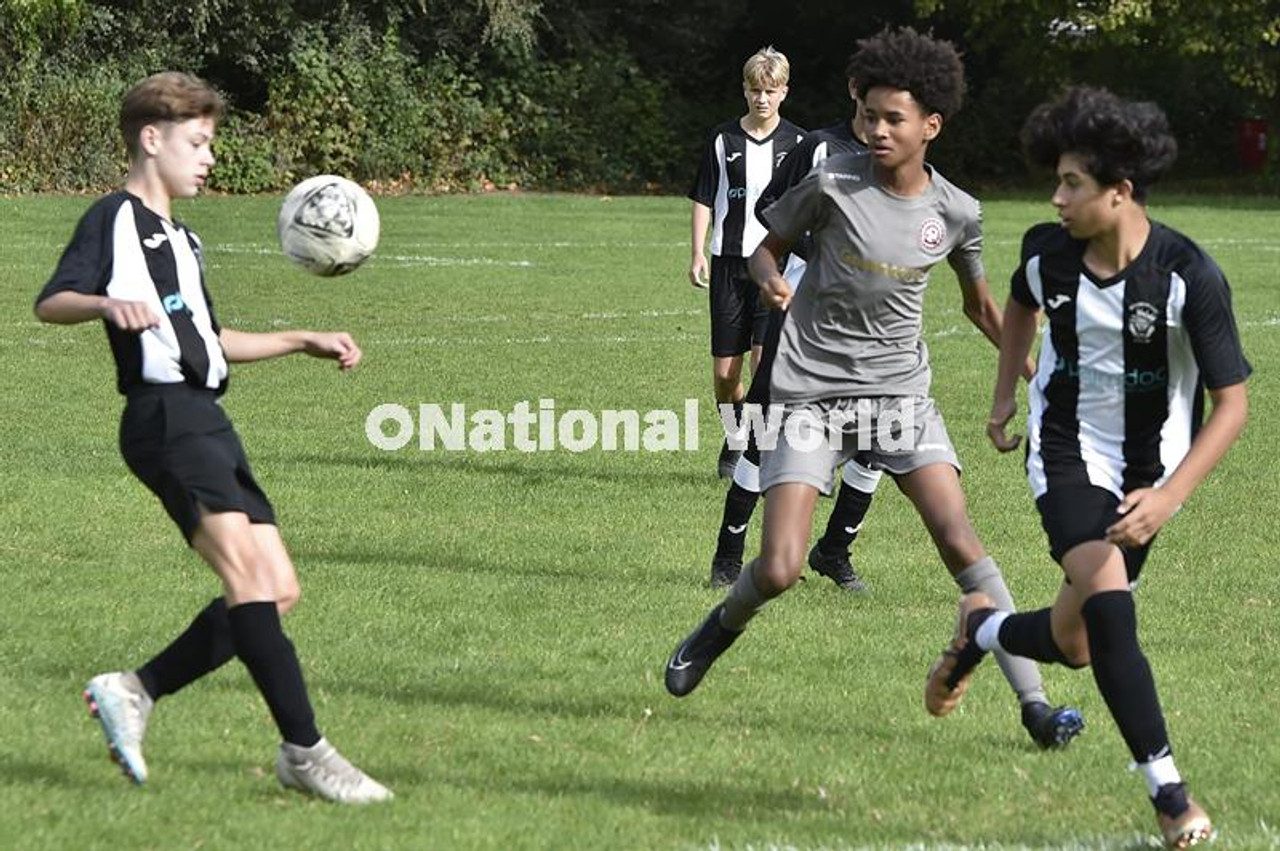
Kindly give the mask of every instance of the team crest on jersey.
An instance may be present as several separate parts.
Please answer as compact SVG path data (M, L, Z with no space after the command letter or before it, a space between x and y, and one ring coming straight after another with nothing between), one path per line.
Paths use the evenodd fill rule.
M919 239L921 248L928 252L935 252L943 245L946 238L946 226L939 218L930 217L921 224Z
M1134 341L1143 343L1150 342L1155 332L1160 314L1155 306L1146 302L1136 302L1128 306L1127 313L1127 329Z

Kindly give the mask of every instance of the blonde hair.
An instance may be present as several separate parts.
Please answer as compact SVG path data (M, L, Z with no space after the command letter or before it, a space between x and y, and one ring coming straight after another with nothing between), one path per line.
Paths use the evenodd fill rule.
M789 80L789 61L785 55L770 45L759 50L746 61L743 68L743 81L745 85L761 85L773 87L785 87Z
M212 118L215 122L221 118L226 106L221 95L209 85L193 75L172 71L155 74L139 82L124 96L120 113L120 129L131 159L137 158L140 150L140 132L145 126L162 122L181 122L193 118Z

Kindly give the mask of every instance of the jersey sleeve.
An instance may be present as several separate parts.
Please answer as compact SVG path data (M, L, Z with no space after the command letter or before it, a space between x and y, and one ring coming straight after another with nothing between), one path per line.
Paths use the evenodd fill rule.
M1042 223L1034 226L1026 231L1022 240L1019 263L1011 278L1010 295L1022 305L1032 310L1038 310L1043 307L1036 298L1027 278L1027 266L1030 260L1041 252L1043 242L1049 234L1061 230L1058 225Z
M1252 368L1244 355L1232 308L1229 284L1218 266L1207 257L1202 256L1201 260L1188 269L1186 282L1187 290L1183 319L1204 384L1209 389L1225 387L1242 382L1251 374Z
M694 182L688 194L690 200L708 207L713 207L719 175L719 166L716 155L716 140L720 135L716 131L707 141L703 148L703 153Z
M964 226L960 240L947 256L948 262L960 280L965 283L973 283L985 280L985 271L982 258L983 243L981 207L974 201L974 207Z
M769 225L762 212L779 199L789 189L799 183L812 168L813 153L818 141L814 133L804 137L785 157L778 168L774 170L770 181L756 203L755 216L767 229Z
M761 212L760 217L769 230L789 243L797 244L807 232L817 229L821 225L824 209L820 169L809 172L799 183L790 188L775 202Z
M64 250L52 276L35 299L37 304L59 292L71 291L89 295L104 295L108 283L112 245L110 230L112 205L100 203L90 208L80 220L70 242Z

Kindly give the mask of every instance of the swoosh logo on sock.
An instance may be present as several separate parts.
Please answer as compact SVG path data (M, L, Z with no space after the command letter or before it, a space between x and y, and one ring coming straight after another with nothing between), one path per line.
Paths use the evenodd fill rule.
M748 524L745 523L739 526L727 525L726 527L729 532L733 534L740 534L746 529Z

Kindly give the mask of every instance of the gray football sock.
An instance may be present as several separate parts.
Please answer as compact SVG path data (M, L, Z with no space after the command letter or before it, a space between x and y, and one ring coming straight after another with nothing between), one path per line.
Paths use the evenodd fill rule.
M724 608L720 617L721 626L731 630L741 631L746 625L767 603L769 599L760 593L754 581L754 570L757 563L754 559L744 567L723 602Z
M1017 610L997 564L988 556L970 565L954 577L957 584L963 592L981 591L992 599L998 609L1012 612ZM1020 703L1042 702L1048 703L1041 676L1035 662L1022 657L1012 656L1002 650L994 650L994 655L1006 679L1017 695Z

